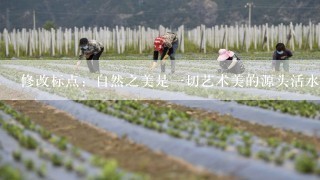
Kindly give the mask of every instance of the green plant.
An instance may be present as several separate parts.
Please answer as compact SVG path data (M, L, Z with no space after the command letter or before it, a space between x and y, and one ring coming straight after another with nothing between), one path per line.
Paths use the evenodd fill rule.
M50 132L42 128L38 128L40 129L38 130L42 138L46 140L50 139L52 135Z
M279 146L280 144L280 140L273 138L268 138L267 141L268 145L273 148L275 148Z
M246 147L247 146L251 146L252 142L251 138L252 140L252 136L249 134L246 133L242 135L242 139Z
M73 169L73 161L69 159L69 160L66 161L64 165L65 165L65 167L68 171L72 171Z
M59 149L65 151L63 150L67 150L67 140L63 137L59 139L57 143L56 141L56 145Z
M93 156L90 161L92 165L99 167L103 167L107 162L105 159L98 156Z
M77 157L78 158L82 157L81 156L80 150L76 147L73 146L71 150L73 156Z
M21 152L19 151L13 151L12 154L13 158L17 161L21 161Z
M51 153L47 151L42 148L38 148L37 151L37 153L39 157L47 160L51 160Z
M0 165L0 179L3 180L22 180L22 177L20 171L11 167L7 165Z
M80 165L75 167L75 172L80 176L85 176L86 172L84 167Z
M284 161L284 156L283 158L280 154L280 156L275 157L274 162L278 165L282 165Z
M50 31L52 29L56 29L56 26L54 22L52 21L46 21L43 26L44 29Z
M34 171L34 162L30 159L28 159L24 161L24 164L27 169L32 171L33 169Z
M117 166L118 168L117 162L113 160L110 160L103 166L102 173L100 176L101 179L107 179L116 180L120 180L122 176L122 174L117 171Z
M36 149L38 145L37 141L33 138L30 136L22 136L22 140L20 141L22 141L22 145L28 149Z
M310 156L306 154L302 154L298 156L295 161L295 168L298 172L305 173L311 173L315 171L316 167L316 161Z
M43 178L44 177L45 177L47 173L47 169L45 164L42 164L37 170L37 172L38 176Z
M54 166L61 166L63 163L63 158L57 154L52 154L51 157L51 161Z
M286 158L291 160L295 159L297 153L293 151L289 151L286 155Z
M263 160L267 162L269 162L271 159L269 153L268 153L265 151L260 151L256 154L257 158L258 158Z
M246 157L250 157L251 155L251 148L246 146L237 146L238 153Z

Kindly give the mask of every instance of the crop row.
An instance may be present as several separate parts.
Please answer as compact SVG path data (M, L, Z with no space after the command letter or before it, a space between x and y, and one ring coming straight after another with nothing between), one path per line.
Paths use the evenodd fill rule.
M277 139L271 138L264 140L256 137L246 132L240 131L228 126L222 126L210 120L206 119L201 120L195 119L186 112L164 107L160 107L147 103L143 103L139 101L78 101L78 102L94 108L101 112L126 120L131 123L151 129L155 130L161 133L165 133L177 138L182 138L196 143L200 146L213 146L223 150L233 152L236 150L239 154L249 158L254 158L263 160L267 162L273 162L278 165L282 165L286 163L294 163L296 170L305 173L319 173L318 153L313 145L297 141L294 141L290 144L284 143ZM313 164L311 170L307 168L306 169L300 168L311 165L309 163ZM302 165L305 161L309 162L305 165Z
M299 115L303 117L314 118L319 118L320 109L320 105L311 102L305 101L297 101L277 100L255 100L257 101L251 100L237 100L238 103L250 106L259 107L264 109L268 109L276 111L280 111L280 112L289 114L294 115Z
M115 179L121 179L123 172L118 171L117 163L113 160L105 160L102 158L93 156L90 162L83 158L80 150L75 147L70 145L66 139L62 137L57 137L41 127L36 125L27 117L19 113L10 107L6 105L2 102L0 102L0 110L13 117L19 124L15 123L7 122L1 119L0 118L0 122L5 130L13 137L18 141L22 148L32 150L36 152L39 158L45 161L50 161L54 167L63 167L69 172L73 171L81 177L87 176L91 178L96 179L102 178L102 179L111 177ZM27 170L31 171L35 171L40 177L45 177L47 172L45 163L42 163L40 167L36 167L34 160L24 156L22 151L18 149L12 152L12 156L15 161L23 163ZM42 140L43 140L52 144L58 149L59 149L61 153L51 151L41 145L41 141L31 135L25 135L27 134L25 129L29 130L41 136ZM94 176L87 174L85 166L91 166L95 167L100 170L99 174ZM76 165L76 162L82 162L82 165Z
M220 149L233 152L235 149L240 154L244 156L256 158L266 161L271 161L281 165L285 162L288 163L295 163L295 166L298 171L312 173L318 171L318 164L317 160L313 160L317 157L317 152L313 146L299 142L294 142L289 145L275 139L261 140L247 133L236 130L231 127L225 127L213 122L209 120L199 120L193 118L185 112L176 111L169 108L158 107L136 101L79 101L100 111L126 120L132 123L156 130L162 133L165 133L177 138L182 138L193 141L199 145L214 146ZM303 170L299 169L301 161L297 161L302 157L312 159L312 163L316 166L312 166L312 170ZM263 146L260 145L259 141L262 141Z

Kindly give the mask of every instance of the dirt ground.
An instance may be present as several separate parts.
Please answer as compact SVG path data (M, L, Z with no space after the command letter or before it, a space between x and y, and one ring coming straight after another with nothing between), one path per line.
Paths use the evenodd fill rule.
M136 144L126 139L117 137L116 135L88 124L80 122L70 115L54 108L36 101L6 101L4 102L17 110L30 117L35 123L40 125L55 134L66 137L72 144L93 154L99 155L106 158L111 158L117 160L120 167L133 172L138 172L142 174L146 174L151 179L232 179L225 177L217 176L207 172L184 161L183 160L168 156L160 152L154 152L144 146Z

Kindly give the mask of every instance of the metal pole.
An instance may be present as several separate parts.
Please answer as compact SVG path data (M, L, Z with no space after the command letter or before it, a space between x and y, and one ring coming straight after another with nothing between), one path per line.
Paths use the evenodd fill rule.
M248 20L249 18L248 23L248 27L251 27L251 20L252 12L252 8L254 5L252 1L251 3L248 3L245 5L246 6L244 7L249 9L249 17Z
M6 12L6 27L9 32L10 29L10 22L9 15L10 11L7 7Z
M36 23L35 10L33 10L33 29L36 29Z

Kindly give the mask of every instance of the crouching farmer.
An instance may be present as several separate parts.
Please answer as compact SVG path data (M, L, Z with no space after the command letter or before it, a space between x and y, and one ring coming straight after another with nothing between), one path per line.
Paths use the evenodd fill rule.
M273 63L272 65L274 69L275 67L275 71L280 71L280 66L282 62L283 66L284 71L289 72L289 58L293 56L292 52L290 50L286 49L285 45L282 43L278 43L276 46L276 50L273 54Z
M153 61L154 59L153 67L154 69L160 54L161 66L161 72L165 72L165 63L164 61L167 57L168 56L170 57L171 65L171 73L174 73L175 71L175 53L178 48L178 39L176 34L175 33L167 32L167 33L163 35L156 38L154 42L154 48Z
M104 50L104 46L99 42L95 40L89 40L86 38L81 38L79 43L80 49L81 52L79 56L79 60L77 63L77 69L81 62L80 60L84 57L85 57L87 61L87 65L91 73L98 73L100 72L99 65L99 59L101 55Z
M219 73L227 73L240 74L244 72L245 70L245 68L243 62L238 58L234 52L226 50L227 49L220 49L219 52L219 56L217 60L218 61L221 68L221 69L218 70Z

